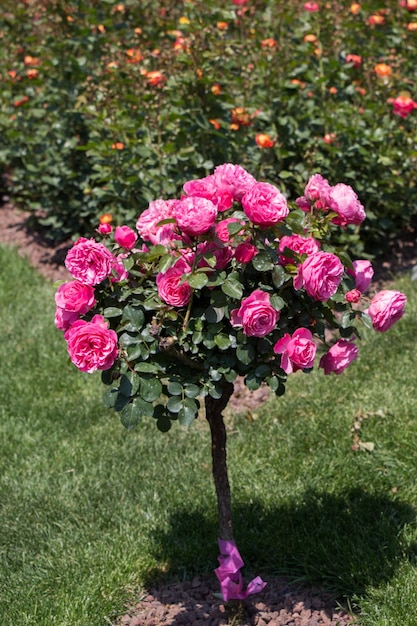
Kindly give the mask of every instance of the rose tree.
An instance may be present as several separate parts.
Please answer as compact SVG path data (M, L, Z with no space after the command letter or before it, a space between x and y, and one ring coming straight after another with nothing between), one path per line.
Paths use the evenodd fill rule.
M278 396L284 393L287 376L295 371L311 372L317 361L324 374L341 374L358 355L357 341L364 327L384 332L404 314L406 295L389 289L367 297L373 274L371 262L364 260L351 261L347 254L331 247L331 234L335 229L357 226L366 218L362 204L351 187L340 182L333 186L317 173L310 178L301 197L291 206L278 188L266 182L259 182L241 166L225 163L204 178L185 182L181 199L154 200L138 218L135 229L125 225L113 228L107 219L97 228L100 240L79 238L68 252L65 263L74 279L57 288L55 325L63 331L71 361L83 372L101 370L103 383L109 387L104 397L105 405L119 412L124 427L133 428L145 417L153 418L160 431L168 431L175 420L188 427L198 415L202 400L211 432L213 475L218 503L220 562L217 572L224 599L242 598L263 588L264 583L258 577L243 591L240 570L243 564L233 537L230 491L226 463L226 433L222 414L232 394L234 380L241 375L251 391L266 383Z

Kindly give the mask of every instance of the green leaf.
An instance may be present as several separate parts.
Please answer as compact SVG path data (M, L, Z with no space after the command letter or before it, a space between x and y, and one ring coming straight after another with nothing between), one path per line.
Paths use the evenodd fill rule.
M371 329L373 328L373 324L372 319L367 313L363 312L362 312L360 316L361 320L365 326L366 328Z
M242 285L239 281L231 279L227 279L221 286L222 291L227 295L234 299L240 300L243 295L243 289Z
M173 396L181 396L183 391L183 388L181 384L175 381L170 381L167 386L168 393Z
M256 354L253 344L245 344L243 345L238 345L236 351L236 355L239 360L245 365L249 365L255 358Z
M219 333L215 335L214 339L215 343L220 350L227 350L231 345L231 341L228 335L222 334L223 333Z
M271 275L272 281L274 286L278 289L282 286L285 281L285 277L286 277L285 271L283 267L279 265L275 265L272 271Z
M112 388L103 394L103 404L105 408L114 408L118 393L118 389L116 388Z
M178 416L180 423L185 426L189 426L194 420L198 413L198 406L194 399L190 398L185 398L183 402L180 410Z
M169 411L173 413L179 413L179 412L182 408L183 404L182 397L180 396L171 396L168 401L166 406Z
M162 384L158 378L153 377L151 378L141 378L140 381L139 393L142 399L148 402L152 402L160 397L162 390Z
M207 322L212 323L217 323L221 321L224 317L224 307L218 307L210 306L205 310L205 315Z
M158 373L161 369L157 364L146 362L140 362L136 364L134 368L135 372L146 373L154 373L154 374Z
M273 294L271 295L270 296L270 302L274 309L278 311L280 311L284 308L286 304L284 300L279 296L277 294Z
M135 428L142 419L142 414L136 402L132 402L125 407L121 412L120 417L123 426L129 430Z
M198 385L192 384L186 384L184 388L184 392L186 397L191 398L196 398L199 394L200 396L200 388Z
M131 305L127 305L124 309L122 319L122 321L127 321L131 323L125 328L128 330L139 330L142 328L145 321L145 316L142 307L135 307Z
M108 307L104 309L103 314L105 318L111 318L118 317L122 315L122 310L116 307Z
M206 273L202 272L200 273L195 273L190 275L187 279L188 282L190 286L194 289L202 289L208 282L208 278Z
M138 388L139 384L139 380L137 376L134 372L129 372L122 375L120 379L119 386L119 392L125 396L129 397L135 394Z
M252 264L255 269L260 272L264 272L269 271L273 269L275 265L270 256L267 252L261 250L252 260Z

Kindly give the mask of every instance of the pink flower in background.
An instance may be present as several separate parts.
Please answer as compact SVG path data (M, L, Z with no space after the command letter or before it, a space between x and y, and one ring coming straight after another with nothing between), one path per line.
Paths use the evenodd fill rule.
M309 1L304 3L303 7L306 11L311 12L315 12L319 11L319 7L318 3Z
M108 328L108 322L100 315L95 315L90 322L79 320L75 321L70 328L66 331L64 336L67 342L68 352L71 360L80 371L91 373L97 370L107 370L112 366L117 357L118 351L117 336L116 332Z
M111 274L113 261L114 258L111 252L102 244L97 242L93 239L79 238L68 252L65 261L65 265L74 278L87 285L97 285Z
M331 373L340 374L351 364L351 362L357 358L359 352L357 347L351 340L339 339L320 360L319 367L324 369L324 374L327 375Z
M374 270L370 261L366 260L354 260L353 263L353 270L347 267L347 273L355 278L355 288L361 292L361 293L365 293L368 289L371 283L374 274Z
M274 329L279 318L279 313L270 303L270 298L268 293L261 290L255 290L250 296L242 300L240 308L231 311L231 322L232 326L237 327L242 326L244 333L249 336L264 337Z
M95 304L94 288L90 285L84 284L76 280L61 284L55 294L55 302L57 306L68 311L76 312L80 314L84 314L92 308Z
M319 251L306 259L300 267L297 275L294 279L294 288L298 290L304 287L307 293L314 299L320 301L325 301L332 297L336 292L341 282L344 271L344 267L339 258L335 254Z
M287 248L300 255L304 254L311 255L319 251L320 247L319 242L312 237L305 237L295 234L288 236L284 236L280 239L278 249L280 253L279 260L280 264L284 265L296 263L296 259L291 257L285 256L285 249Z
M285 196L273 184L260 182L254 185L242 198L242 206L246 215L253 224L266 228L274 225L284 220L287 216L289 212Z
M191 272L191 268L184 258L180 258L173 266L163 273L159 273L156 278L156 282L160 298L169 305L179 307L185 306L190 300L192 291L189 283L185 280L183 281L184 274L188 274Z
M312 334L307 328L299 328L291 335L287 333L274 345L274 352L281 355L281 368L288 374L296 371L300 369L309 369L313 367L315 357L317 348L315 343L312 338Z
M394 290L382 290L375 295L372 300L367 312L372 319L373 327L376 331L383 332L387 331L390 328L404 315L407 299L404 293Z
M403 118L406 118L416 107L417 109L417 104L410 96L401 95L393 100L393 112Z
M348 63L352 63L354 68L356 68L356 69L360 67L362 63L362 58L360 55L354 54L350 54L346 55L345 60Z
M238 245L235 250L235 257L238 262L243 263L249 263L252 259L258 252L257 248L252 244L248 241L247 242L243 242Z
M214 171L214 177L217 187L221 190L229 192L236 201L241 201L243 197L252 187L257 182L254 177L241 166L227 163L216 167Z
M177 201L175 200L168 200L158 199L150 202L148 208L143 211L136 222L136 227L142 239L149 241L155 245L159 244L168 245L174 240L181 238L175 233L174 224L159 225L163 220L174 219L174 207Z
M344 226L350 224L359 225L366 217L365 211L352 187L343 183L339 183L331 188L329 194L329 208L339 215L332 221L336 224Z
M174 216L180 229L190 236L198 236L210 230L214 225L218 211L213 202L205 198L199 197L185 197L174 205Z
M116 243L127 250L130 250L134 248L137 238L137 236L134 230L127 226L117 226L115 230L114 237Z

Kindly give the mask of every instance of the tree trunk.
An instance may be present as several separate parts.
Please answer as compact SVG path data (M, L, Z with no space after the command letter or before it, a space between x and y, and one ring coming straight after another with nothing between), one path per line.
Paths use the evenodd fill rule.
M232 516L230 487L228 477L226 453L226 430L222 414L234 390L233 384L225 381L223 385L223 392L221 398L215 399L208 395L205 398L206 418L210 426L211 435L212 457L212 470L217 499L219 528L219 538L226 540L233 540Z

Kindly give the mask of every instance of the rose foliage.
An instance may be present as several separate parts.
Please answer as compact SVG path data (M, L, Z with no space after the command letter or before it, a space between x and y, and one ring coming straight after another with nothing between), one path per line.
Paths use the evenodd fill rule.
M131 429L145 417L153 417L160 431L168 431L174 419L188 426L198 414L201 398L221 399L225 386L242 375L248 388L254 390L265 382L278 396L284 393L287 376L296 371L310 372L316 365L327 374L341 374L358 355L357 341L366 327L384 333L403 315L407 297L394 289L368 294L374 270L368 260L353 260L331 245L333 233L350 225L359 225L365 218L365 211L353 188L343 183L332 185L318 173L309 178L302 195L291 204L276 186L256 179L241 166L225 162L203 179L186 181L181 198L152 200L134 227L102 225L97 229L99 241L80 237L69 251L65 262L74 279L60 286L56 294L56 326L63 331L71 360L82 372L102 371L102 380L109 387L104 397L105 405L120 412L122 424Z

